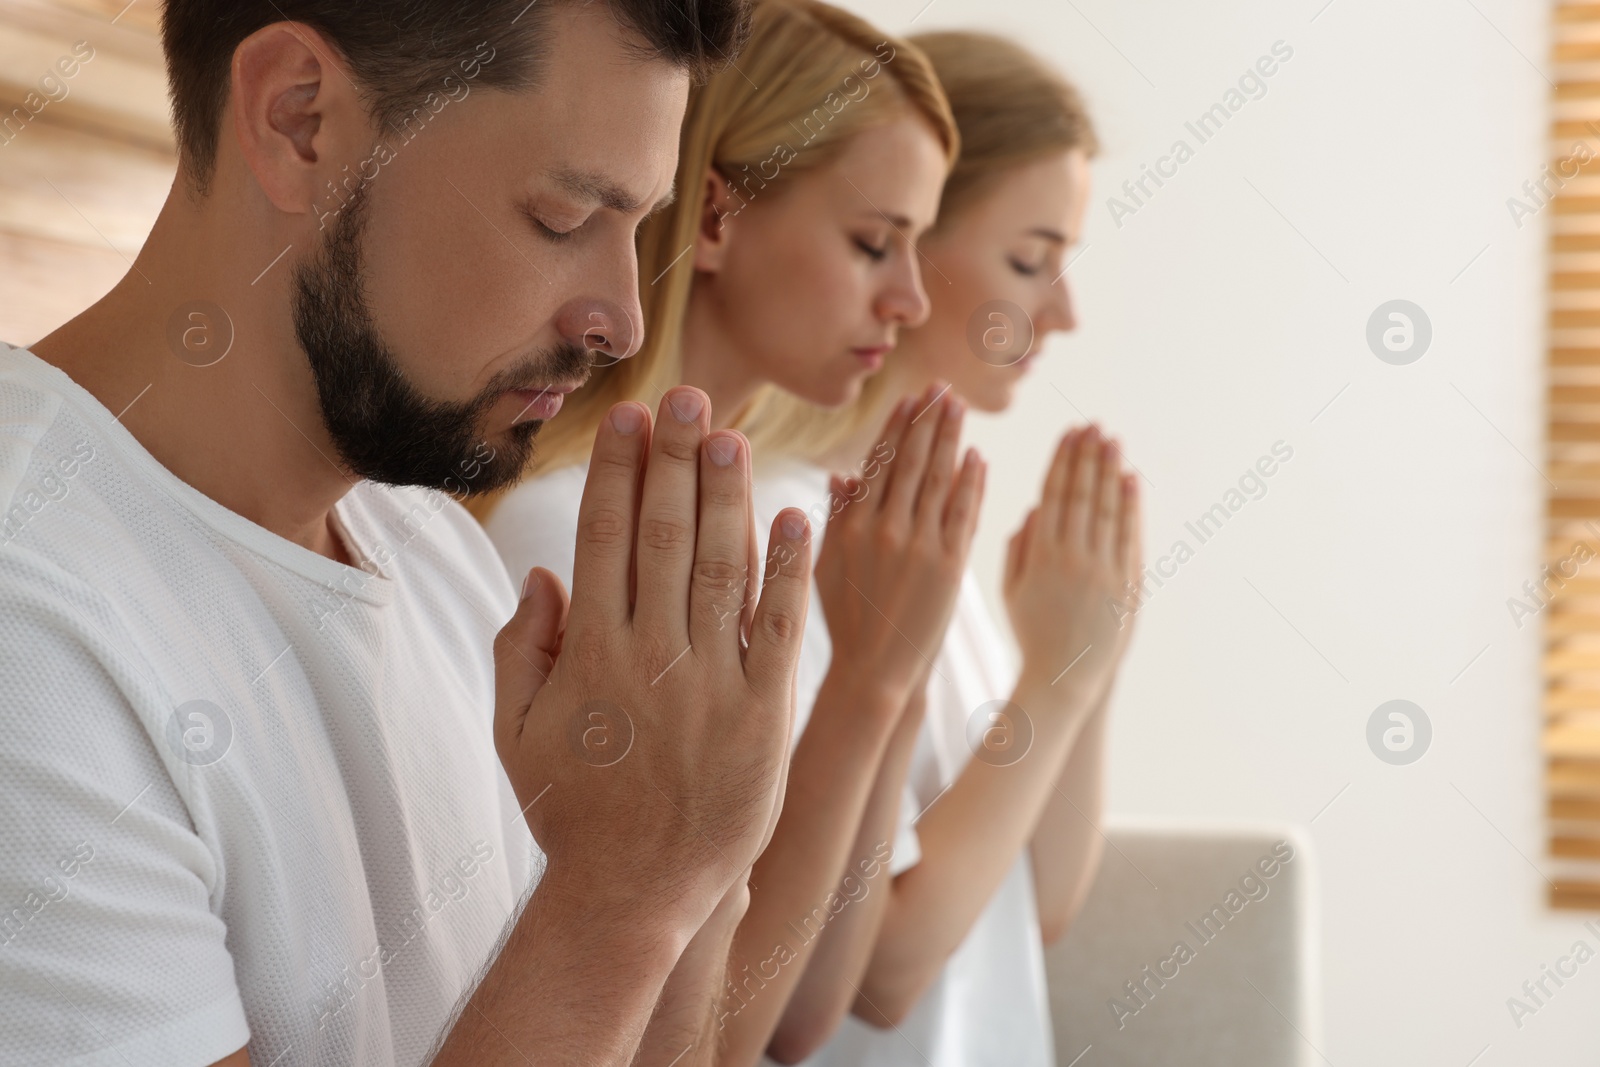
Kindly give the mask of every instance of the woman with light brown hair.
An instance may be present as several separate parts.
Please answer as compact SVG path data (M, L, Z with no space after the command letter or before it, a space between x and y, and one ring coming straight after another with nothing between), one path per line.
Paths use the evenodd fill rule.
M797 731L780 820L750 879L750 901L735 938L725 999L715 1024L727 1064L754 1064L765 1051L791 1062L819 1046L846 1015L873 944L889 877L916 862L915 809L900 802L929 667L955 603L981 497L984 466L975 454L957 456L963 405L952 397L901 405L862 473L862 490L834 500L826 483L755 468L745 429L777 395L795 395L823 408L850 404L893 349L900 331L924 322L930 310L915 243L935 220L944 179L958 152L958 133L932 67L919 50L820 0L757 0L749 40L735 65L692 91L681 140L675 202L645 222L639 238L643 348L634 359L600 369L542 432L535 477L476 510L513 574L537 564L570 575L585 461L598 420L617 400L643 400L710 438L701 460L651 445L650 464L735 464L756 481L756 510L776 515L783 504L809 505L819 521L840 512L817 556L816 596L805 626L797 699ZM717 575L728 588L726 625L737 626L744 583L760 575ZM582 240L581 220L535 219L559 240ZM641 537L665 541L696 537L692 524L641 530ZM662 673L699 651L659 649ZM610 337L612 351L628 351L631 339ZM824 933L836 947L819 958Z
M929 676L924 717L909 773L920 860L896 876L876 905L884 910L850 1020L812 1062L829 1065L1052 1067L1055 1063L1042 949L1068 929L1098 868L1105 705L1132 627L1128 586L1141 574L1137 483L1123 472L1116 444L1091 427L1066 434L1052 459L1039 504L1010 543L1003 576L1004 597L1021 656L1017 667L970 573ZM905 332L896 355L851 406L827 411L794 396L774 398L751 433L758 446L805 458L818 471L847 463L874 447L876 425L898 398L947 381L950 393L984 412L1005 411L1048 335L1075 327L1065 268L1082 226L1096 137L1076 89L1046 62L1012 42L986 34L945 31L912 38L937 69L959 127L963 151L945 186L938 221L919 244L930 286L930 316ZM841 926L826 933L817 960L850 950L835 943L853 931ZM897 771L886 762L874 794L882 798L902 789ZM802 987L789 1011L805 1011L808 989Z

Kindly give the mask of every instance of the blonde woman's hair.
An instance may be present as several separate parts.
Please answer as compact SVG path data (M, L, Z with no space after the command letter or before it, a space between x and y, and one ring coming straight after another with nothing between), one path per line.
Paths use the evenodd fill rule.
M879 31L863 19L818 0L756 0L748 42L733 64L691 90L682 133L676 183L678 200L645 223L639 238L640 285L645 335L642 349L635 357L595 371L588 385L568 397L561 416L541 428L534 473L586 460L600 420L614 403L632 398L655 408L665 390L682 382L682 333L695 273L693 255L684 254L694 245L705 208L705 174L712 167L726 180L738 208L790 177L835 161L854 135L912 114L926 119L943 144L948 164L958 158L959 140L955 122L932 66L917 48ZM467 503L479 519L486 519L499 498L490 495ZM747 417L762 405L759 396L743 412ZM748 417L733 422L743 430Z
M961 152L944 188L934 234L947 229L1014 169L1076 149L1093 158L1099 151L1099 141L1078 90L1066 77L1034 53L1006 38L982 32L943 31L920 34L908 39L930 59L947 96L959 130ZM866 382L858 398L842 409L826 410L789 394L772 394L752 416L760 424L751 435L753 444L769 453L822 460L881 420L896 397L888 396L892 376L880 372Z

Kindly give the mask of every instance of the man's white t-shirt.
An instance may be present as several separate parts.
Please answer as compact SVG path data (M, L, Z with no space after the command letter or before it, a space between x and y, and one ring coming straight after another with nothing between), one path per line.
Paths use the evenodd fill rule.
M92 394L31 353L0 344L0 907L0 1064L128 1067L208 1065L246 1045L256 1066L420 1064L484 966L518 900L543 865L492 748L493 638L517 606L508 576L475 521L446 494L358 482L334 508L337 528L362 568L348 567L271 533L206 497L159 464Z

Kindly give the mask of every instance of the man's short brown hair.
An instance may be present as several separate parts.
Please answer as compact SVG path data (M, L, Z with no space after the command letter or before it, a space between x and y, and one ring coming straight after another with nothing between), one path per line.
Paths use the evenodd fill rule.
M420 0L165 0L162 17L162 36L179 150L196 184L205 189L215 162L222 117L229 92L233 52L246 37L275 22L294 21L313 26L341 51L379 128L383 130L435 93L443 94L469 70L477 86L514 90L532 87L549 46L548 13L556 3L603 3L639 41L641 57L667 60L701 80L736 55L748 32L748 0Z

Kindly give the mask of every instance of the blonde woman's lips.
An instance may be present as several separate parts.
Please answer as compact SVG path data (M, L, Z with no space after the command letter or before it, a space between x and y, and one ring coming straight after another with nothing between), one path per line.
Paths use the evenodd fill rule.
M882 367L885 357L892 347L888 344L868 347L852 348L852 353L870 370L876 371Z

